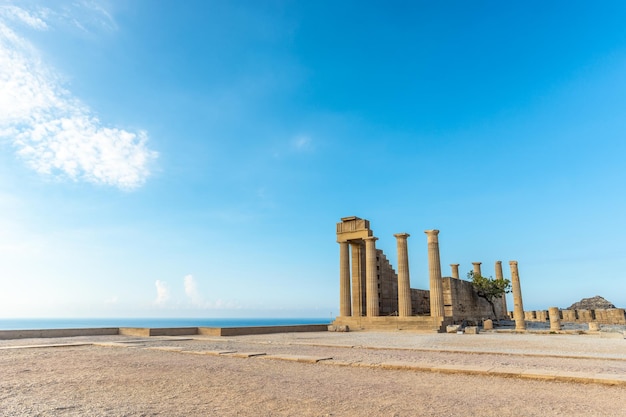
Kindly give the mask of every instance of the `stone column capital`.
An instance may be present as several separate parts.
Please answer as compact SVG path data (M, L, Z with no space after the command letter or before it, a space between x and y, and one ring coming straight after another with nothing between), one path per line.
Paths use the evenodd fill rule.
M398 234L394 234L394 238L395 237L398 239L407 239L411 235L407 233L396 233Z
M472 262L473 265L480 265L483 263L481 262Z
M433 243L438 243L438 238L439 230L435 229L431 230L427 230L423 232L427 235L427 241L428 243L435 242Z
M373 236L369 236L371 237L367 237L363 238L363 240L368 241L376 242L374 241L378 240L378 238Z
M514 260L510 260L512 261L509 261L509 263L511 266L519 264L518 263L518 262Z
M454 264L450 264L450 266L454 266L452 267L457 266L457 267L461 265L457 263Z
M498 264L502 264L502 261L497 261L494 263Z

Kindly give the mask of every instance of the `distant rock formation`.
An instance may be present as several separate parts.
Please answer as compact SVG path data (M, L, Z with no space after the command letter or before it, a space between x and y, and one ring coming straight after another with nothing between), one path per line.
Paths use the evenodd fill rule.
M597 296L589 298L584 298L580 301L573 304L566 309L570 310L587 310L604 309L608 309L617 308L612 303L600 296Z

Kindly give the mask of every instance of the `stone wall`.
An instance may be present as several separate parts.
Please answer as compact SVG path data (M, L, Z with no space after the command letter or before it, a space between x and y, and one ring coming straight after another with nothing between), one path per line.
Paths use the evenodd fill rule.
M578 310L560 310L561 317L563 322L584 323L595 322L603 324L626 324L626 309L617 308L615 309Z
M379 298L379 308L381 316L397 315L398 309L398 282L397 275L383 251L377 248L377 267Z
M614 309L605 309L587 310L583 309L577 310L559 310L560 321L572 323L583 323L596 322L602 324L626 324L626 309L616 308ZM547 310L540 310L538 311L525 311L524 313L526 321L531 321L544 322L549 320L549 315ZM512 317L513 312L510 312Z
M626 310L621 308L617 308L615 309L599 309L593 310L595 314L595 321L602 324L626 324Z
M174 336L197 335L223 336L246 335L278 333L307 332L319 332L328 330L328 324L308 324L304 325L270 326L226 328L188 327L164 328L91 328L69 329L49 329L27 330L0 330L0 340L20 339L29 338L50 338L69 337L92 336L112 336L110 335L149 337L152 336ZM86 342L87 345L92 342Z
M377 267L380 316L396 316L398 313L398 278L395 270L382 250L377 249ZM430 290L424 290L411 288L412 315L430 315Z
M443 287L445 316L452 318L454 322L460 322L464 320L469 320L477 322L487 318L493 318L491 307L487 301L477 295L471 282L455 278L445 277L442 280ZM503 298L494 301L497 319L505 319L507 316Z
M430 290L411 289L411 293L412 315L430 315Z
M10 330L0 330L0 340L11 339L38 338L53 338L66 337L89 336L119 335L119 328L80 328L78 329L56 329Z

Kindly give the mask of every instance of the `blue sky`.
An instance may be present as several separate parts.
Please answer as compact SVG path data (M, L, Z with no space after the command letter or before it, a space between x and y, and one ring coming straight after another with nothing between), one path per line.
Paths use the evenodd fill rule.
M622 1L589 2L409 2L183 1L0 1L0 317L247 317L330 317L338 313L338 251L334 223L351 214L370 220L379 246L396 265L395 233L408 232L412 288L428 288L425 229L439 228L442 269L447 276L450 263L460 263L463 276L475 261L483 262L483 275L494 275L494 261L503 260L505 277L509 277L508 260L518 260L526 310L563 306L598 294L625 308L626 213L626 6Z

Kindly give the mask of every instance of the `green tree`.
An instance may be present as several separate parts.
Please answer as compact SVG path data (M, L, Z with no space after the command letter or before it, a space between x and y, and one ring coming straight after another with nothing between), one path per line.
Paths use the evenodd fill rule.
M484 277L471 271L467 275L468 279L472 282L474 288L478 296L485 299L490 305L495 319L497 320L497 315L495 309L494 300L501 298L507 293L511 292L511 284L510 280L506 279L501 280L490 277Z

